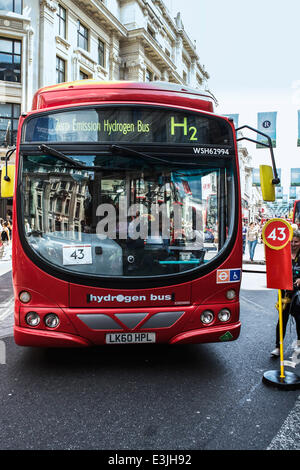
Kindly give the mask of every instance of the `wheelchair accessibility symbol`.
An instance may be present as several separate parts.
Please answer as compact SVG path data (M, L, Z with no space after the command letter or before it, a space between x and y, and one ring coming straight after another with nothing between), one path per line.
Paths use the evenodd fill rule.
M222 270L217 270L217 278L216 280L217 284L224 283L240 282L241 278L241 269L224 269Z

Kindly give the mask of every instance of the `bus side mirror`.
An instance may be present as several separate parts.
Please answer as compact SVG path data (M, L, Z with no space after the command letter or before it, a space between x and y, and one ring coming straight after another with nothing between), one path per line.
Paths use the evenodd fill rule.
M11 198L13 197L14 189L15 166L16 165L8 165L7 168L7 173L5 166L2 167L1 176L1 197L4 198Z
M260 180L262 193L262 197L264 201L274 202L275 200L275 187L273 183L273 170L271 166L264 165L260 165L259 170L260 168Z

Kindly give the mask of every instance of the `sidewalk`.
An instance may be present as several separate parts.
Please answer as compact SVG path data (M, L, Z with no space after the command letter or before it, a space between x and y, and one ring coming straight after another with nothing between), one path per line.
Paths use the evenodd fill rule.
M243 268L252 272L253 271L265 272L266 271L265 260L265 251L264 244L262 243L258 243L255 250L254 259L252 263L250 260L248 246L246 246L246 251L244 255L243 256Z
M9 271L11 271L12 267L12 261L10 260L1 260L0 258L0 276L1 276ZM1 287L1 281L0 283L0 289Z
M242 270L243 271L241 287L242 290L251 290L253 291L268 290L266 284L266 269L264 253L264 244L257 244L255 251L254 260L252 263L250 260L248 246L246 246L246 252L243 257L243 261Z

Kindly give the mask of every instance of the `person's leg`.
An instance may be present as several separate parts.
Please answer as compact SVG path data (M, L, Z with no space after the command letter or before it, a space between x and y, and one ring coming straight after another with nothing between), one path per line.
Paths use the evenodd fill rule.
M285 337L286 327L288 322L289 316L289 303L287 307L288 308L283 309L282 314L283 332L283 338ZM279 319L276 328L276 348L278 348L280 347L280 343L279 326Z
M300 313L298 313L294 314L294 316L296 325L297 339L299 343L300 339Z
M255 240L253 241L252 250L252 261L254 259L254 255L256 246L257 244L257 240Z
M251 256L252 250L251 252L252 248L252 242L250 241L248 241L249 255L250 259L252 259Z

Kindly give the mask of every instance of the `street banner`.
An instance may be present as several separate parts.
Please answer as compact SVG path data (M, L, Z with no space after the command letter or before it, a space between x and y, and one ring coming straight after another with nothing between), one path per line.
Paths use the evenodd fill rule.
M234 126L236 130L239 126L238 124L239 120L239 114L226 114L223 116L233 120Z
M282 199L283 197L283 187L281 186L276 186L275 189L275 193L276 199Z
M290 186L289 191L289 198L292 199L296 199L296 187L294 186Z
M298 133L297 146L300 146L300 110L298 110Z
M257 129L270 137L272 141L273 148L277 147L276 146L276 128L277 112L264 112L262 113L258 113L257 128ZM267 144L268 144L268 140L264 137L259 134L257 136L257 140L262 143ZM256 146L258 148L265 148L264 146L258 143Z
M300 168L291 168L291 186L300 186Z
M272 289L293 290L292 264L291 257L291 247L290 242L293 235L293 231L291 225L283 219L275 218L268 221L264 226L262 232L262 238L265 245L266 275L267 273L267 287Z
M252 171L252 186L260 186L260 170L257 168L253 168Z

